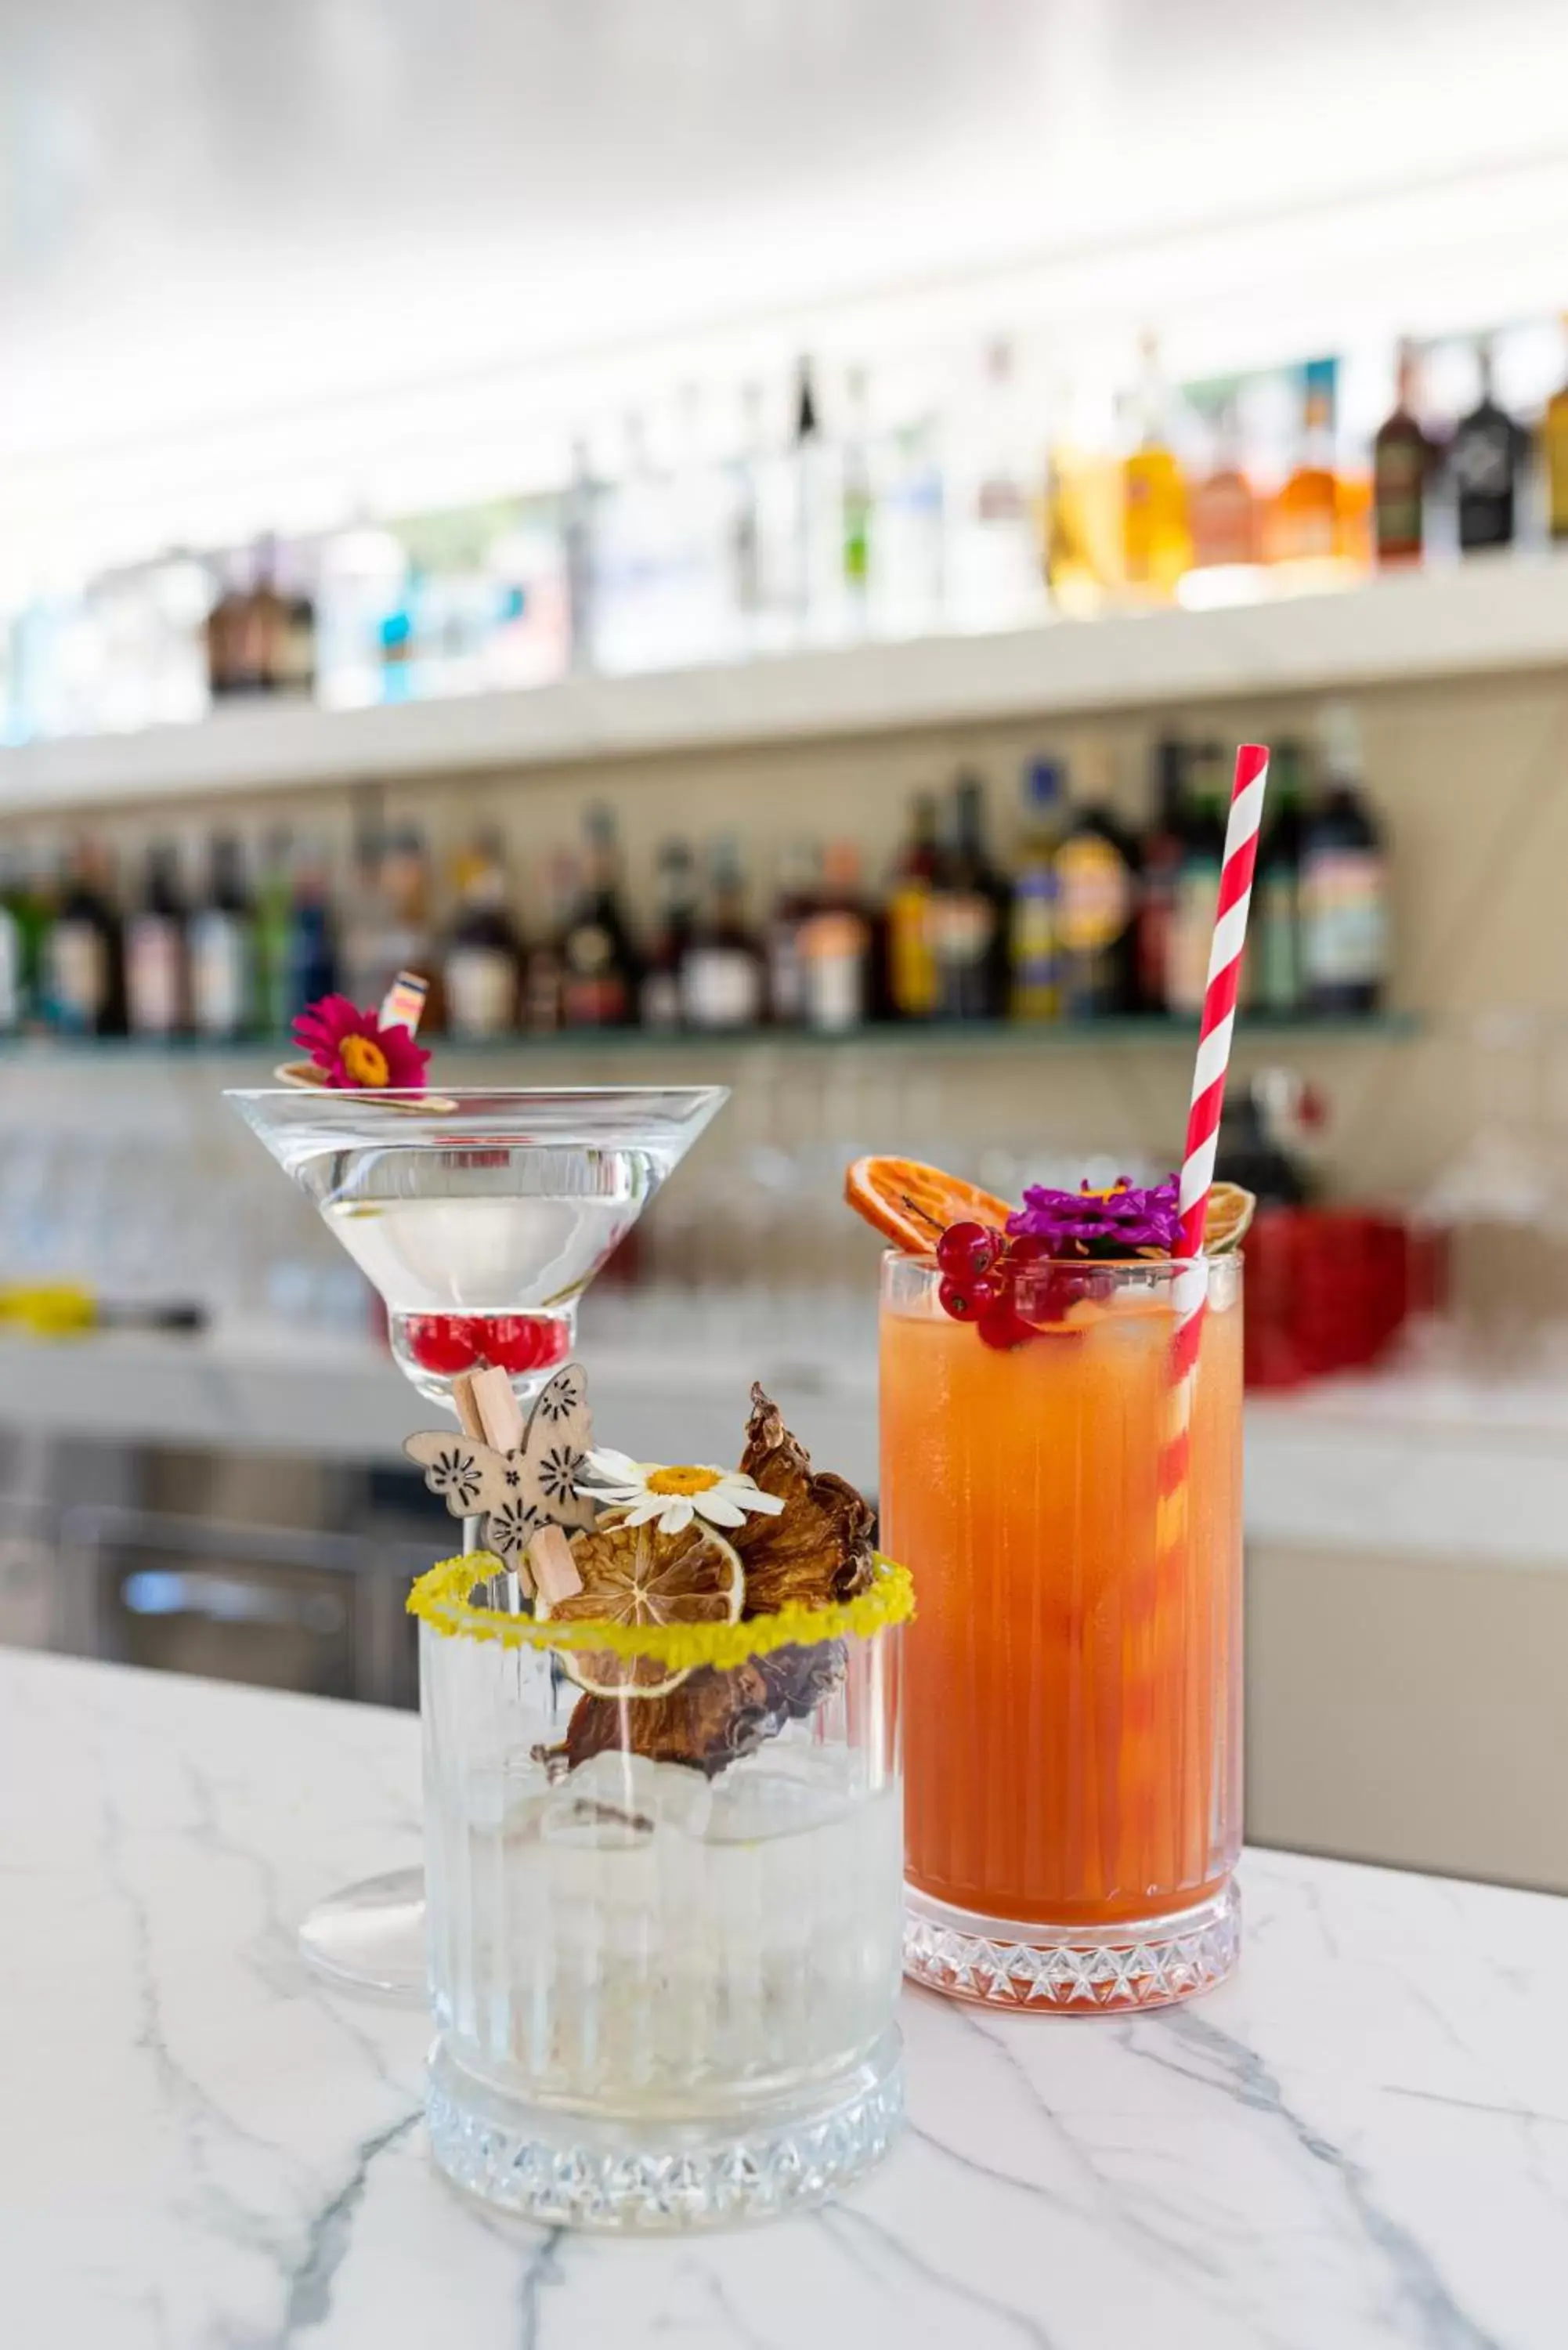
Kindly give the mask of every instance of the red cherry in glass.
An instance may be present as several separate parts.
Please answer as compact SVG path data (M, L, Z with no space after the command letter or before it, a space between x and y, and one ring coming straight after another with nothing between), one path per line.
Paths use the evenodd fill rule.
M476 1324L470 1318L449 1315L421 1315L410 1317L405 1327L407 1343L415 1361L423 1368L441 1377L454 1376L473 1367L480 1358Z
M936 1251L937 1263L943 1273L961 1281L990 1274L1001 1253L1001 1236L992 1229L972 1221L964 1221L949 1227L939 1241Z
M478 1336L486 1361L515 1377L559 1361L566 1350L566 1325L551 1316L519 1315L491 1317L482 1326Z

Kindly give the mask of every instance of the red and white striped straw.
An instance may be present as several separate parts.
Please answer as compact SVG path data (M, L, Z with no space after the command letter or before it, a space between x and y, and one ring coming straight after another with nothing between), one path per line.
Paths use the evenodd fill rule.
M1179 1194L1180 1254L1189 1263L1175 1284L1179 1317L1177 1376L1179 1379L1196 1361L1202 1304L1207 1294L1207 1270L1203 1262L1204 1229L1217 1150L1269 763L1267 747L1245 743L1239 748L1224 847L1215 927L1211 941Z

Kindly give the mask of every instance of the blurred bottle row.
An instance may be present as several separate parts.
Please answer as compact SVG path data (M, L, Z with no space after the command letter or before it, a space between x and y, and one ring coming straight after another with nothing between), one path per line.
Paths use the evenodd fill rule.
M1020 364L1013 344L992 343L937 403L918 410L856 369L827 380L804 363L785 407L774 386L750 388L724 418L696 392L573 443L566 478L534 494L219 555L181 553L35 597L0 621L0 743L196 719L215 701L249 694L313 694L336 708L549 682L574 671L623 675L874 637L1004 629L1119 601L1217 601L1308 574L1352 577L1369 564L1568 536L1568 388L1542 390L1541 333L1501 340L1526 396L1512 411L1494 394L1492 344L1400 348L1394 404L1379 430L1341 429L1337 360L1173 388L1147 339L1137 387L1072 386Z
M275 832L249 857L235 834L216 836L194 883L173 841L152 842L139 885L122 898L106 846L95 837L0 865L0 1028L151 1037L282 1035L304 1003L337 988L374 1007L400 967L431 977L428 1031L476 1039L594 1028L737 1033L768 1025L843 1035L878 1022L1045 1022L1142 1014L1195 1014L1200 1005L1219 884L1230 774L1220 745L1169 737L1152 748L1153 811L1136 827L1116 813L1109 765L1031 760L1006 850L994 848L984 784L970 775L912 801L905 837L879 889L867 887L858 842L799 840L786 850L765 889L751 889L737 842L667 839L659 851L652 903L632 910L612 810L590 808L580 848L545 856L529 877L541 916L523 925L502 836L479 833L456 859L441 901L426 837L413 826L363 836L348 872L334 877L317 847ZM1352 713L1330 709L1314 760L1296 741L1277 746L1270 821L1260 852L1247 996L1270 1015L1367 1014L1381 1003L1387 971L1386 873L1380 831L1366 802Z

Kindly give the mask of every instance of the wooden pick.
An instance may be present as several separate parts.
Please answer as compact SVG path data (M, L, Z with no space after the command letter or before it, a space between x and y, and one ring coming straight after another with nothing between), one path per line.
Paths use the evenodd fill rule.
M557 1525L548 1524L537 1530L531 1537L527 1553L538 1594L552 1606L580 1592L583 1587L566 1532Z
M482 1421L484 1440L496 1451L505 1456L519 1450L524 1442L524 1424L523 1413L512 1388L506 1371L493 1365L469 1375L473 1400Z
M464 1371L452 1379L452 1399L464 1434L472 1441L482 1442L487 1440L485 1427L474 1394L475 1374Z

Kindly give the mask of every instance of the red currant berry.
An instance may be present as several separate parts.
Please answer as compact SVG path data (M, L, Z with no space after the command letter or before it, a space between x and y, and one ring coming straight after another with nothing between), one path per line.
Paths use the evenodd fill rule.
M1028 1325L1013 1309L1010 1302L1004 1300L981 1315L977 1322L978 1334L982 1342L993 1349L1003 1350L1012 1348L1027 1341L1033 1335Z
M940 1271L960 1281L990 1274L1001 1253L1002 1238L993 1229L968 1220L949 1227L942 1234L935 1252Z
M942 1311L951 1318L961 1321L972 1320L978 1309L973 1299L970 1284L945 1277L939 1285L938 1299Z
M1008 1243L1008 1260L1014 1266L1036 1263L1050 1258L1053 1253L1053 1244L1049 1238L1041 1234L1023 1233L1012 1238Z
M442 1377L456 1375L473 1367L480 1358L476 1326L472 1318L450 1315L420 1315L410 1317L405 1326L406 1341L414 1359L422 1368Z

